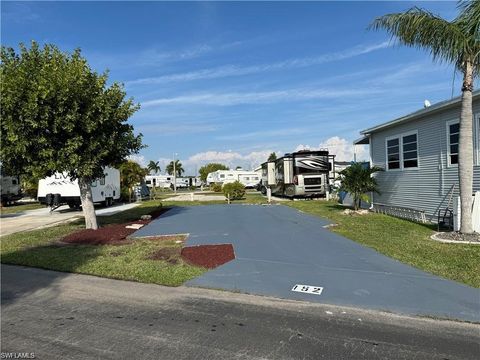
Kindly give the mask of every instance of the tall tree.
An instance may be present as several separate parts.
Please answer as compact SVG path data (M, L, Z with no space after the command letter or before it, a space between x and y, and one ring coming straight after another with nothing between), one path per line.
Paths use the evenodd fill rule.
M148 163L147 168L150 174L158 174L161 170L160 166L159 165L159 161L156 162L152 160Z
M374 20L370 27L374 29L384 29L401 43L407 46L428 50L434 60L445 61L453 64L463 75L460 123L458 172L461 204L461 221L460 232L469 234L473 232L472 217L473 167L473 122L472 97L474 78L479 75L480 65L480 0L459 2L459 14L454 20L448 21L426 10L415 7L403 13L396 13L385 15Z
M34 41L29 48L20 43L18 54L13 48L2 47L1 52L0 75L1 79L0 118L1 137L0 160L3 166L9 173L41 178L51 175L56 172L63 172L78 180L83 211L87 228L98 229L90 185L96 179L102 177L106 166L116 166L132 153L137 153L142 146L141 135L135 136L131 125L127 123L128 118L140 108L131 99L125 100L126 94L121 85L114 83L107 87L108 73L99 74L91 69L78 48L71 54L63 52L53 45L46 45L42 48Z
M230 169L226 166L222 164L218 163L210 163L201 167L199 170L200 177L201 181L205 183L208 175L209 173L214 172L218 170L226 170Z
M119 166L121 182L121 187L128 190L129 198L129 202L131 202L133 189L137 184L142 182L144 178L148 173L148 169L144 169L137 163L133 161L129 160L124 162Z
M368 192L374 192L379 193L378 185L375 178L371 176L376 172L383 171L383 169L375 166L371 167L367 167L361 163L354 163L342 171L340 171L337 179L341 181L341 184L339 190L349 193L353 197L354 209L357 210L360 206L362 201L369 202Z
M185 171L182 166L181 162L179 160L175 160L175 168L176 176L181 177L181 176ZM172 161L167 165L166 170L169 175L173 175L174 173L174 162Z
M268 161L275 161L277 158L277 156L275 152L272 152L269 156L267 160Z

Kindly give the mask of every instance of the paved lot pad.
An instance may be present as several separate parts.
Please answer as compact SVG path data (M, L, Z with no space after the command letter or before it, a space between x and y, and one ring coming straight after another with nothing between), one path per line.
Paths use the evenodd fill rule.
M133 236L151 236L163 234L190 233L187 245L230 243L234 246L236 259L191 281L187 285L231 290L294 299L391 311L411 314L480 321L480 290L429 274L382 255L375 251L331 232L323 227L328 221L279 205L206 205L208 206L175 207L145 227L136 232ZM290 291L296 283L324 287L321 295L304 294Z

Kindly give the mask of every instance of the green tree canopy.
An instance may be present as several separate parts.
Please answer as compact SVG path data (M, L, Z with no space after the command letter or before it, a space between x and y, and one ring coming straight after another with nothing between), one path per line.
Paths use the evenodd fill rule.
M54 45L46 45L42 48L34 41L29 49L21 43L18 54L13 48L2 47L1 52L0 75L2 80L0 105L1 123L1 137L0 160L4 168L11 174L18 174L42 178L57 172L66 172L70 176L79 180L82 204L87 228L97 228L95 213L92 202L90 184L93 180L102 176L106 166L117 166L130 154L137 153L142 146L141 135L134 135L133 126L127 123L128 118L140 108L130 99L125 99L126 94L121 85L115 83L107 86L107 73L99 74L91 69L79 49L70 54L63 52Z
M268 161L275 161L277 158L277 156L275 152L272 152L269 156L267 160Z
M200 177L201 181L205 182L209 173L214 172L218 170L226 170L230 169L226 166L222 164L218 163L210 163L201 167L199 170Z
M181 176L185 171L180 161L179 160L175 160L175 168L176 176L181 177ZM174 173L174 162L172 161L167 165L166 170L169 175L173 175Z
M378 184L372 174L383 170L382 168L374 166L375 167L368 167L367 164L361 163L354 163L340 172L337 179L341 181L340 191L345 191L352 195L354 202L354 206L355 210L358 210L361 200L369 202L368 192L374 192L379 193Z
M404 45L429 51L433 59L451 63L463 74L461 111L459 115L460 122L458 158L458 167L461 210L461 220L460 233L473 233L472 216L473 170L473 122L472 95L474 84L474 78L479 76L480 72L480 0L459 1L459 13L455 19L448 21L426 10L415 7L405 12L385 15L374 20L370 27L374 29L384 29L394 38Z

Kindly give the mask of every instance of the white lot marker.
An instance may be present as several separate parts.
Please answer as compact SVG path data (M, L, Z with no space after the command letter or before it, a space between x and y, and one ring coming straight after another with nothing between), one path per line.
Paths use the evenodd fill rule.
M317 295L321 295L323 290L323 287L322 287L307 285L296 284L291 290L292 291L304 293L314 294Z

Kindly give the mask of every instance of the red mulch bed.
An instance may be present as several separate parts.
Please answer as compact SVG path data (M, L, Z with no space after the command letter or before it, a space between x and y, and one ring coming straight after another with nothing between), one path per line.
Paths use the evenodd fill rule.
M218 245L203 245L188 247L184 247L181 252L182 258L191 264L200 266L205 268L212 269L223 264L235 259L234 250L232 244L222 244Z
M126 226L132 224L148 224L151 220L139 220L120 224L108 225L97 230L87 229L81 230L68 235L61 239L62 243L82 245L91 245L124 244L130 241L126 238L137 230L135 229L127 229ZM152 220L158 217L163 213L169 209L167 208L159 208L148 214L152 216Z

